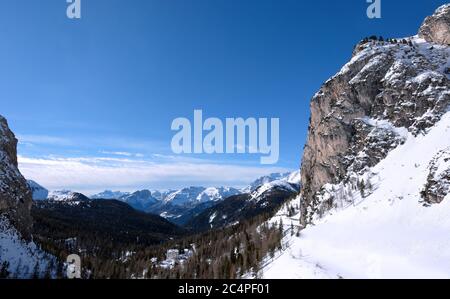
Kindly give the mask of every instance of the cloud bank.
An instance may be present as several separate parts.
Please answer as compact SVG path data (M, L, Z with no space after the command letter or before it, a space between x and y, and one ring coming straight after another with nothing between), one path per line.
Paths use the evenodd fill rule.
M46 158L32 158L18 155L20 172L28 179L32 179L50 190L68 189L88 194L88 195L108 189L126 191L133 191L144 188L151 189L174 189L193 185L200 186L230 186L239 187L244 186L259 177L274 172L286 172L290 169L278 167L264 167L215 163L211 161L197 161L193 160L162 162L157 162L140 159L133 159L126 157L95 157L61 158L54 157Z

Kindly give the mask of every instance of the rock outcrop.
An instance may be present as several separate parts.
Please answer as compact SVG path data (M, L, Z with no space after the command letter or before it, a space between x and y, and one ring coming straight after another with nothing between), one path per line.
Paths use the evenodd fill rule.
M429 168L429 173L425 187L421 194L425 204L434 204L442 202L446 196L450 193L450 148L448 148L439 152L430 163Z
M22 236L27 240L30 236L30 232L32 224L32 219L30 213L32 202L32 194L25 179L18 170L17 151L17 140L12 132L9 128L6 119L0 115L0 216L6 216L17 229L21 232Z
M419 36L423 38L427 41L433 43L444 45L450 45L450 3L442 6L436 11L434 15L427 17L421 27L419 32Z
M356 45L352 60L336 75L325 83L311 101L311 116L308 136L302 161L301 178L301 224L305 227L319 210L324 211L318 196L325 184L337 184L349 178L352 174L361 172L377 164L394 148L403 142L406 134L418 135L425 134L441 117L447 111L450 104L450 48L445 45L448 37L445 30L448 18L449 4L437 10L436 14L427 19L421 29L421 34L425 39L417 37L386 41L366 40ZM329 201L328 206L334 206Z

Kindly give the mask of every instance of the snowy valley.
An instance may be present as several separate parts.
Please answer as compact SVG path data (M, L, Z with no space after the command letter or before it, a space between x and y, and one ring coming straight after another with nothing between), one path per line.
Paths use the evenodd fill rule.
M450 4L445 4L424 20L416 36L400 38L367 37L355 46L350 61L335 75L323 84L310 103L310 122L300 170L288 173L274 173L257 179L246 187L190 186L176 190L160 190L148 189L127 192L107 190L89 197L71 190L48 190L37 182L25 179L20 172L17 159L17 140L4 117L0 116L0 278L66 278L67 254L78 254L82 260L81 277L85 279L191 279L220 278L224 279L257 278L271 279L450 278Z

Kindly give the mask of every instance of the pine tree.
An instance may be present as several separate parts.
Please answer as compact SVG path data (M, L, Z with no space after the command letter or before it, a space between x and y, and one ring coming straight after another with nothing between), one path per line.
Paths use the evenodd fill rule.
M283 234L284 232L284 228L282 219L280 219L279 228L280 233Z
M9 265L10 265L8 261L4 261L0 266L0 279L8 278L10 274L9 269Z
M32 279L39 279L40 277L40 269L39 262L36 262L34 267L33 272Z
M359 181L359 186L358 186L362 197L365 197L365 183L363 179L361 179L360 183Z

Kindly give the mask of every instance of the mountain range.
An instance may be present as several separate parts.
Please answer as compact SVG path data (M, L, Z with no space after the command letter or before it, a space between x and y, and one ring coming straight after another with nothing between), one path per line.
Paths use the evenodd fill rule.
M106 191L89 198L82 194L66 190L49 192L34 182L26 181L18 169L17 154L17 141L5 118L0 116L0 274L4 277L59 277L68 253L75 252L83 258L83 278L204 278L283 278L450 278L450 258L450 137L450 4L445 4L425 19L416 36L400 38L367 37L356 44L349 62L336 74L324 83L310 102L311 118L299 172L264 176L243 189L190 187L174 191L159 191L143 190L132 193ZM177 258L183 252L183 261Z
M109 200L114 199L125 203L137 210L147 213L159 215L178 225L184 225L193 218L205 210L214 206L218 203L232 196L252 193L260 187L264 185L270 189L272 183L282 184L284 183L291 187L293 191L298 191L300 175L298 171L290 173L275 173L259 178L243 189L239 189L230 187L197 187L193 186L184 188L177 190L150 190L146 189L133 192L126 192L105 190L105 191L91 196L90 199L96 200ZM48 200L54 202L65 202L73 204L80 201L85 201L89 199L83 194L66 190L50 192L40 185L33 181L27 181L33 193L33 200ZM46 193L47 197L43 198Z

